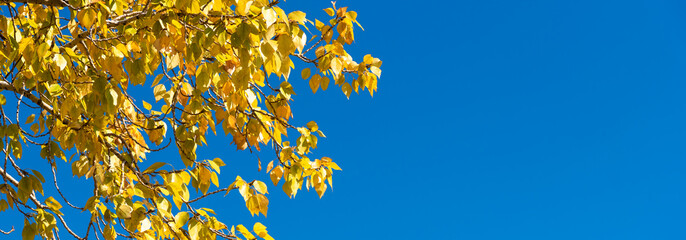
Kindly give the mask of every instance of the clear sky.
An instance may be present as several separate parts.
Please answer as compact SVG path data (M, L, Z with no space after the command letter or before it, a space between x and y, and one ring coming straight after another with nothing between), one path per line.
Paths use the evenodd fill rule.
M313 95L303 80L293 77L296 92L294 110L296 124L316 120L329 138L321 139L315 155L332 157L344 170L335 173L334 188L319 199L315 192L301 192L292 200L270 183L269 217L251 217L238 192L199 202L216 210L226 224L250 224L260 220L277 239L686 239L686 210L686 2L650 0L566 1L430 1L340 1L336 4L356 11L365 31L356 31L356 43L348 50L355 58L370 53L384 60L378 92L372 97L365 93L346 99L337 87ZM212 138L209 147L200 148L199 158L221 157L226 162L220 182L228 185L237 173L245 179L269 180L264 172L258 173L255 156L239 152L224 138ZM310 19L326 17L322 9L330 6L329 1L288 0L280 5L288 11L304 10ZM3 213L0 227L23 225L20 216ZM91 191L88 183L64 188L74 198ZM179 158L174 152L150 156L155 159ZM63 168L63 176L68 184L70 170ZM36 151L33 158L22 160L41 162ZM264 163L272 153L264 153ZM86 200L74 201L81 206Z

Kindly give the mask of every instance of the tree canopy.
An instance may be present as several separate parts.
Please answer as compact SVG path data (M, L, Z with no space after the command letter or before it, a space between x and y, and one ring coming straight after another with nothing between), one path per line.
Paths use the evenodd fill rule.
M7 226L0 226L4 234L21 234L23 239L44 238L108 239L123 238L146 239L272 239L263 224L227 226L212 210L198 205L198 200L217 194L240 193L250 214L266 216L269 202L266 182L236 176L233 183L220 185L217 178L224 164L221 158L201 159L195 154L206 146L208 134L223 135L241 151L273 151L274 157L264 170L273 184L291 197L304 187L314 189L321 197L332 183L332 173L340 167L329 157L308 157L324 134L314 121L299 126L292 123L291 105L295 92L291 81L296 63L306 66L294 77L306 79L313 93L335 87L349 97L353 91L375 93L382 61L369 55L355 61L344 47L355 42L354 31L363 27L356 21L357 13L333 4L320 15L327 19L317 20L300 11L286 13L276 0L3 0L0 21L0 118L0 144L4 158L0 167L0 211L18 211L24 216L23 227L15 233ZM68 164L81 185L93 186L92 196L81 207L60 190L55 168ZM90 216L86 232L76 232L64 207L77 209ZM146 158L146 154L158 151L172 151L181 161ZM35 171L35 164L46 164L49 172ZM46 195L49 185L54 185L55 196ZM145 91L134 90L137 85L146 86Z

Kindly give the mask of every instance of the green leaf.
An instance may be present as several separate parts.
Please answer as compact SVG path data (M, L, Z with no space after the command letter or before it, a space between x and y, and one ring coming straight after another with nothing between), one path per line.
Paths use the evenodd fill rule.
M19 182L18 191L18 197L20 201L25 203L27 202L30 195L31 191L33 191L32 187L31 178L27 177L23 177Z
M32 170L33 174L42 182L43 182L44 184L45 180L42 174L39 172L35 170Z
M22 239L25 240L33 240L36 234L35 225L36 224L30 224L26 218L25 220L24 227L22 231Z

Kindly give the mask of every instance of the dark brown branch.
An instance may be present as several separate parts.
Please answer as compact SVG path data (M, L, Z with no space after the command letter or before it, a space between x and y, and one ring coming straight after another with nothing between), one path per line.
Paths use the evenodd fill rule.
M63 2L59 0L0 0L0 4L5 4L13 2L14 3L25 3L36 4L40 4L48 6L61 7L66 7L67 5Z

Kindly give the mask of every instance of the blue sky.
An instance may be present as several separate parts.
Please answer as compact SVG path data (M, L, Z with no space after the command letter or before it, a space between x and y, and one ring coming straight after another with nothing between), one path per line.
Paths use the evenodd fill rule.
M678 1L421 1L415 2L383 1L338 1L338 5L356 10L365 29L356 36L355 53L370 52L384 60L380 89L373 99L365 95L355 96L347 102L341 94L333 92L310 99L309 92L300 96L303 110L296 118L316 119L330 136L319 150L335 157L344 168L334 183L334 190L319 201L309 201L313 196L304 194L275 207L290 209L312 208L312 217L281 216L280 209L268 217L269 224L282 238L383 239L684 239L686 222L685 193L686 124L686 48L685 3ZM288 1L284 6L315 11L325 6L327 1ZM289 224L310 226L311 238L290 230Z
M348 101L337 87L312 95L304 80L296 79L295 122L302 124L314 119L327 135L314 154L332 157L344 170L335 174L334 188L319 199L315 192L301 192L292 200L271 184L269 217L251 217L238 192L199 202L216 210L227 224L264 223L276 239L686 239L686 174L686 15L686 3L679 1L486 1L422 1L409 2L391 1L340 1L336 4L356 11L365 31L356 31L356 43L348 50L358 59L368 52L384 60L378 91L373 98L366 94L354 95ZM209 147L200 148L199 158L221 157L226 163L221 182L228 185L235 175L268 182L268 175L257 172L256 156L239 152L224 138L212 138ZM328 1L288 1L280 5L288 11L304 10L310 18L324 18ZM21 227L21 217L3 213L0 225ZM83 186L69 186L64 190L77 197ZM151 156L160 159L179 157L172 153ZM70 170L63 168L64 177L68 182Z

